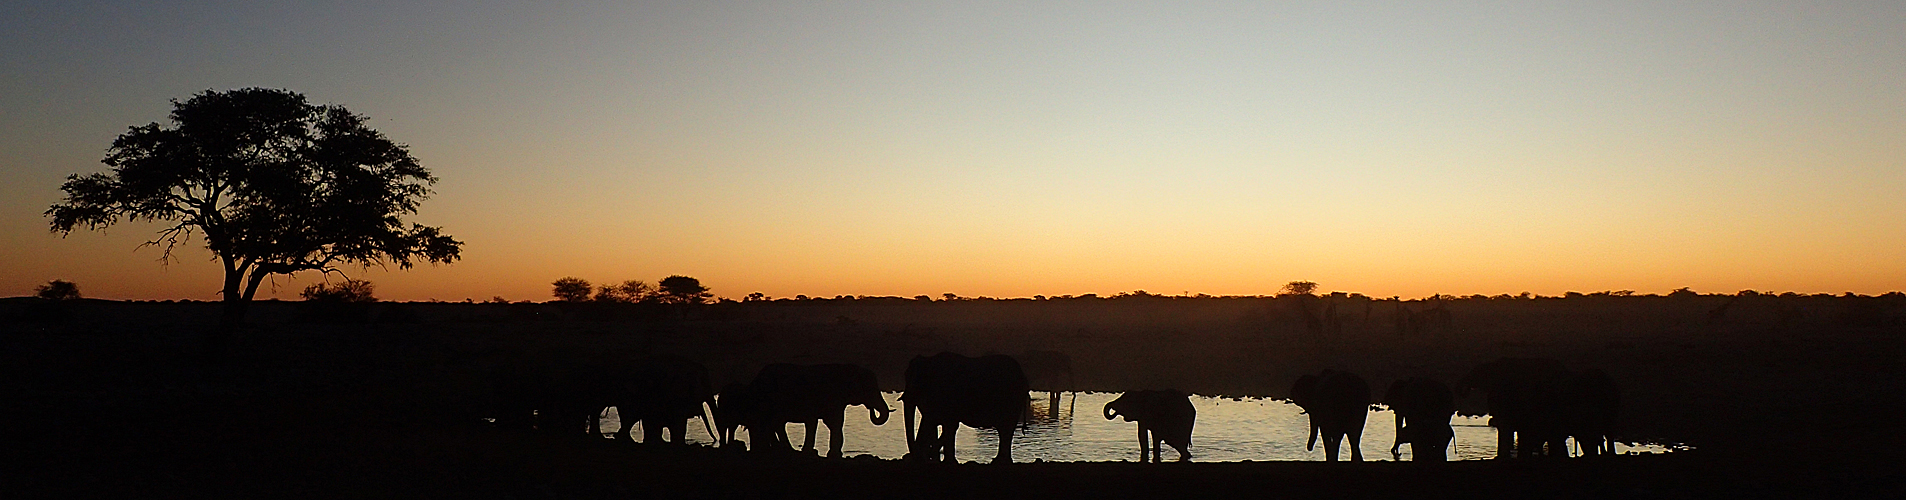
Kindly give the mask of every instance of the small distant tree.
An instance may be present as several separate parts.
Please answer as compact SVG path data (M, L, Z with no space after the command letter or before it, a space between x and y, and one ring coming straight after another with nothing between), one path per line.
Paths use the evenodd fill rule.
M761 292L752 292L744 297L743 302L763 302L771 300L771 298Z
M659 299L665 303L682 304L701 304L707 302L711 296L710 289L704 286L695 278L679 275L675 275L662 279L659 283Z
M1318 288L1318 283L1307 281L1291 281L1284 285L1280 291L1280 295L1301 296L1312 295Z
M589 300L593 287L589 281L574 277L565 277L554 281L552 294L558 301L575 302L580 302Z
M594 299L599 302L624 303L634 303L652 300L656 292L655 287L639 280L629 280L617 285L604 285L598 288Z
M315 283L305 288L300 295L304 300L318 302L361 303L377 302L373 294L374 286L369 280L347 279L336 283Z
M49 281L47 284L36 287L35 296L43 299L54 300L73 300L80 299L81 295L76 283L57 279Z

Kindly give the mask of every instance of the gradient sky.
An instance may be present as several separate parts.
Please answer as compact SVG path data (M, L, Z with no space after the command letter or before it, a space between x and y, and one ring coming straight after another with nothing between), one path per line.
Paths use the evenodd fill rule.
M506 2L5 2L0 14L0 296L22 295L50 279L76 280L89 297L215 299L220 277L207 252L194 245L163 267L156 249L134 249L158 227L136 223L59 238L42 215L66 174L100 172L106 146L129 126L164 120L171 100L209 89L284 87L365 115L442 178L417 220L468 242L462 262L407 271L360 270L387 300L548 299L549 281L569 274L600 282L693 275L722 295L1053 295L1146 290L1155 293L1265 294L1294 279L1376 296L1620 290L1883 292L1906 287L1906 2L1020 2L565 2L548 7ZM282 299L320 278L277 279Z

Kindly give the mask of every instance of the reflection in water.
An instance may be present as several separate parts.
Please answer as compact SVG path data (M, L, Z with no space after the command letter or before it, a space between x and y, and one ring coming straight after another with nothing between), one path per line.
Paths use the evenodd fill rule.
M1322 445L1311 451L1304 450L1308 419L1297 406L1276 400L1251 398L1233 399L1192 396L1198 414L1192 442L1195 461L1322 461ZM1013 455L1017 461L1137 461L1138 454L1136 423L1104 419L1099 410L1119 393L1067 393L1057 400L1057 409L1046 393L1032 392L1029 397L1030 417L1025 429L1015 434ZM903 418L898 414L884 426L873 426L859 407L849 407L845 424L844 456L867 454L886 459L898 459L906 453ZM1453 417L1456 441L1449 451L1451 460L1480 460L1494 457L1496 436L1485 417ZM1390 411L1371 411L1360 445L1367 460L1390 460L1388 449L1394 437L1394 417ZM968 428L957 434L957 452L959 461L988 462L997 451L996 433ZM1672 449L1661 445L1616 444L1617 453L1665 453ZM709 446L713 442L698 424L691 424L687 442ZM806 430L802 424L789 424L786 429L797 447ZM820 426L815 437L820 455L827 452L826 426ZM604 433L620 427L613 412L601 423ZM896 393L886 393L888 404L898 412L901 407ZM1411 460L1410 445L1403 446L1402 460ZM1165 460L1176 460L1176 451L1166 448Z

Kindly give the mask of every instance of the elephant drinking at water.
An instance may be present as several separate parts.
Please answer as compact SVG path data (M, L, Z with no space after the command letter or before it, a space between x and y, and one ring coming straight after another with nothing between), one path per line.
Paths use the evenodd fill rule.
M1126 421L1137 422L1139 430L1140 462L1146 462L1148 458L1154 463L1162 461L1161 441L1179 451L1179 461L1189 461L1191 457L1189 450L1196 413L1195 408L1187 395L1176 390L1145 390L1127 392L1104 406L1104 415L1107 420L1121 417Z
M802 365L773 364L763 368L746 388L745 393L752 407L740 417L743 425L747 425L756 449L761 449L769 443L788 443L784 423L796 422L806 424L806 435L801 451L814 452L817 422L826 424L830 433L828 458L842 457L843 433L843 413L848 405L866 406L871 423L883 426L892 411L885 403L875 374L866 368L845 364ZM774 439L766 439L770 433Z

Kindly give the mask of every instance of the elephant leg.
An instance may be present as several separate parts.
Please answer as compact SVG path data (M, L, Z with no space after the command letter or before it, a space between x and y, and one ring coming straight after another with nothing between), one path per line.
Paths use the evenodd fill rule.
M1363 461L1360 444L1362 428L1359 426L1352 429L1348 435L1348 444L1350 448L1351 460L1355 462L1359 462Z
M959 427L958 422L954 422L949 425L944 425L939 447L944 451L943 461L950 463L957 463L955 451L955 437Z
M844 438L842 430L843 424L843 417L837 414L822 420L827 427L829 432L829 444L830 448L827 454L828 458L840 458L844 455L842 449L844 442Z
M1342 435L1334 430L1325 430L1322 439L1326 454L1326 462L1333 462L1338 461L1338 451L1341 443Z
M1014 426L1006 426L999 429L1000 440L999 451L992 463L999 464L1008 464L1013 462L1011 453L1012 443L1015 430Z
M669 428L670 436L674 443L679 444L687 444L686 438L687 434L687 418L672 421Z
M1514 449L1514 431L1505 428L1497 427L1498 441L1498 451L1496 459L1506 459L1512 456Z
M643 444L658 444L663 442L663 430L667 424L663 423L660 419L651 417L643 419L644 425L644 434Z
M810 419L804 422L805 434L803 445L801 451L805 453L813 453L816 451L815 442L819 424L817 419Z
M1390 449L1393 456L1393 460L1400 460L1400 446L1406 441L1404 417L1399 414L1394 416L1394 431L1396 436Z

